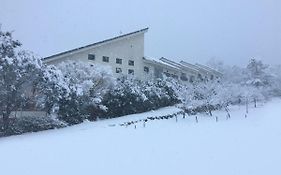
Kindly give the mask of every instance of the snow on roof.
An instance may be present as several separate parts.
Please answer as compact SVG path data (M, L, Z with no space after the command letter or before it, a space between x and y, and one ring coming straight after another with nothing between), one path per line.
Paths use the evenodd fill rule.
M220 75L222 75L222 73L214 69L204 65L198 63L194 64L196 65L210 71Z
M156 64L154 63L159 64L167 66L165 67L170 67L174 69L181 70L179 67L172 65L161 60L160 59L150 58L145 57L144 60L146 60L150 62Z
M197 72L201 71L202 70L198 67L190 63L188 63L184 61L180 61L180 62L182 66L187 68L190 69L191 69Z
M164 65L171 68L183 71L191 71L195 73L198 73L203 71L207 73L207 74L212 73L216 73L222 75L222 74L217 71L214 70L210 68L208 70L207 66L205 67L202 65L198 64L194 65L195 64L188 63L184 61L180 61L180 63L175 62L166 58L162 57L160 59L150 58L145 57L144 60L148 61L153 64L159 64Z

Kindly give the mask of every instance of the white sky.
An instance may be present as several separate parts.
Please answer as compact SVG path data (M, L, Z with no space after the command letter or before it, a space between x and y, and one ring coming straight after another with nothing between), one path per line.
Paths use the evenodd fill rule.
M267 63L276 64L281 64L281 0L186 0L178 1L174 0L170 1L156 0L125 0L121 1L91 0L43 0L0 0L0 22L3 30L14 30L14 36L22 42L25 48L29 49L42 56L46 56L102 40L119 35L121 30L123 34L147 27L151 29L146 33L145 46L145 55L158 58L163 56L177 61L181 60L204 63L211 58L215 57L229 64L245 65L249 59L254 57L262 60Z

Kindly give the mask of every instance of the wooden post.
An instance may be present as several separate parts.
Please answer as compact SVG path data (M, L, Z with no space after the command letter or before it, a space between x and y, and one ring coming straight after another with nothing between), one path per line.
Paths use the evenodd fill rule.
M246 100L246 112L248 115L249 110L248 112L248 97Z
M227 118L230 119L231 117L229 111L229 109L227 107L226 105L225 110L227 114Z
M216 115L216 122L218 122L218 117Z
M176 122L178 122L178 119L176 114L175 119L176 117Z
M144 122L143 125L144 129L146 126L146 122Z
M135 124L134 126L135 130L137 127Z
M186 115L184 111L183 114L183 118L184 120L186 116L184 115Z
M196 120L196 123L198 123L198 117L196 115L196 119L195 117Z

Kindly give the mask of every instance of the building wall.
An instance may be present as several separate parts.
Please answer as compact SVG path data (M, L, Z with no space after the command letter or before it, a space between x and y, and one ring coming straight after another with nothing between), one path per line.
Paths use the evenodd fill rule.
M144 33L140 33L135 35L125 37L110 41L91 47L85 48L75 51L61 55L45 60L45 63L55 65L61 62L69 60L76 61L84 61L93 64L107 66L110 68L116 78L124 75L128 75L128 69L134 70L135 77L141 80L153 80L163 77L163 73L171 76L180 80L185 83L189 83L191 78L194 81L198 80L198 74L201 74L202 78L206 77L210 79L211 74L207 71L201 71L195 72L188 69L177 69L172 66L168 66L167 64L163 64L152 61L144 60ZM89 53L95 55L95 60L88 60ZM103 56L109 57L109 62L103 62ZM116 58L122 59L122 64L116 64ZM186 76L186 80L182 80L181 76L183 72ZM122 73L116 73L116 68L121 68ZM128 62L130 60L134 61L134 66L129 65ZM148 71L143 71L145 66Z
M144 53L144 33L142 33L137 35L123 38L116 41L112 41L96 47L91 48L71 54L69 53L62 56L58 56L57 58L52 58L44 62L50 64L57 64L63 61L69 60L90 62L88 63L93 64L108 66L112 68L111 69L115 77L128 74L128 70L130 69L134 70L134 75L142 80L144 76L144 65L143 61ZM95 54L95 60L88 60L88 54ZM109 57L109 62L102 62L103 56ZM122 59L122 64L116 64L116 58ZM134 61L134 66L127 65L129 60ZM122 68L122 74L116 72L116 68Z

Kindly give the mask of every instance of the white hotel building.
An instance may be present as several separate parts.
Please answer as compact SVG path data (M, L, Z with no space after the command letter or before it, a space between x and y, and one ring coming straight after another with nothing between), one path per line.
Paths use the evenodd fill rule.
M130 74L141 80L152 80L163 77L163 75L170 76L183 82L192 82L196 80L211 79L211 80L223 76L220 72L203 65L197 64L194 65L183 61L177 63L162 57L158 60L145 57L144 52L144 34L148 31L148 27L131 33L126 34L102 41L81 47L67 51L44 58L44 63L49 64L57 64L66 60L83 61L88 62L91 64L110 66L115 77L118 77L123 75Z

